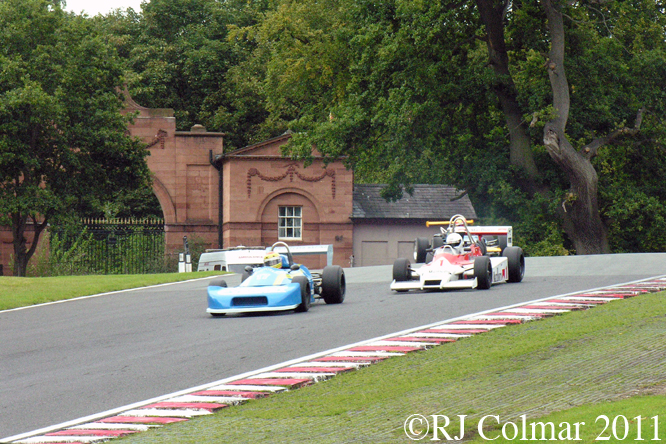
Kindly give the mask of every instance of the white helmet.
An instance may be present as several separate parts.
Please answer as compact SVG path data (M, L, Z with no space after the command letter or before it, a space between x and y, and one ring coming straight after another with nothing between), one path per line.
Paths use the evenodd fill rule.
M452 233L446 236L446 244L452 246L453 248L457 248L461 246L462 246L463 240L461 235L457 233Z

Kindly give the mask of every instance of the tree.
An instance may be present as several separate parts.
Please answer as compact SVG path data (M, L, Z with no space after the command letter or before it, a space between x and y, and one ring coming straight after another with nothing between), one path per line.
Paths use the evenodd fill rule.
M96 18L98 28L109 35L127 65L130 94L142 105L154 108L173 108L179 130L189 130L193 124L202 124L210 131L226 132L225 146L238 148L251 141L254 127L267 117L256 91L237 87L229 77L229 70L246 59L252 48L251 43L242 39L229 38L229 27L243 27L255 24L270 2L266 0L230 0L222 2L214 0L153 0L143 5L143 13L140 17L129 11L119 12Z
M559 0L543 0L532 3L501 3L491 0L477 0L477 6L487 31L487 41L491 64L499 78L505 79L503 91L511 94L498 93L508 104L503 103L507 124L511 128L512 164L521 166L533 183L539 172L532 160L532 151L524 148L516 157L522 164L513 159L516 145L524 147L523 141L528 139L525 122L520 120L526 109L517 102L505 45L504 22L508 7L516 7L516 16L521 8L542 8L542 27L549 38L547 51L543 53L543 66L548 76L552 98L552 113L543 126L543 146L569 184L559 212L566 232L572 241L578 254L609 253L610 247L598 200L598 174L593 162L600 150L623 139L630 144L642 141L641 126L648 106L659 113L663 108L663 103L650 97L650 92L660 88L659 82L654 82L639 72L631 72L630 66L642 65L641 58L647 53L664 53L663 41L655 46L654 32L663 36L664 23L663 15L656 28L634 29L635 35L622 34L622 22L615 14L625 9L638 7L639 15L659 13L659 9L647 2L608 2L597 6L583 2L570 4ZM581 56L589 58L586 62L594 64L596 58L608 63L603 72L583 74L598 81L606 80L606 91L600 91L597 98L588 97L588 102L574 105L578 91L573 90L567 76L567 64L577 71L584 67ZM575 142L567 128L568 121L575 108L609 105L619 106L617 111L604 110L608 113L582 130L588 132ZM608 90L609 84L623 92L618 94ZM575 86L589 86L579 77ZM573 41L570 49L566 46L567 36ZM610 51L611 57L602 57L602 51ZM659 125L657 113L653 122ZM641 77L643 86L635 81Z
M491 203L487 215L519 217L534 232L550 225L555 216L578 254L609 253L610 202L598 200L611 195L599 192L599 158L607 150L622 156L641 146L643 151L654 151L666 134L663 119L664 105L663 82L666 77L663 34L666 27L663 7L650 1L565 2L558 0L490 0L430 2L399 0L378 3L369 1L339 2L326 9L321 1L283 2L283 7L261 23L258 34L267 36L259 45L271 52L266 81L268 109L292 119L288 125L297 132L289 147L291 153L307 158L313 146L331 156L345 155L349 166L387 178L389 197L398 197L404 187L422 178L451 183L467 190L475 203ZM652 187L647 199L663 202L664 196ZM317 8L331 13L322 21ZM665 179L662 172L651 183ZM637 183L634 176L624 184Z
M123 103L119 90L123 83L122 67L112 47L90 26L91 22L63 11L59 0L1 0L0 5L0 185L0 213L4 222L12 225L14 252L14 276L25 276L27 264L36 249L40 236L49 223L60 217L67 217L76 207L89 200L104 201L121 189L133 189L148 186L149 173L145 160L147 153L144 145L126 134L130 117L122 116ZM34 231L32 243L28 249L26 234L31 224Z

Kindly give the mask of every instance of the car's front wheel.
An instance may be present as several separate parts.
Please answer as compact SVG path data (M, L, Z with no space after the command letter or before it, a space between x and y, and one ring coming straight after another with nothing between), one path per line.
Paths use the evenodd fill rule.
M399 258L395 260L393 267L393 279L398 282L411 280L410 260L403 258Z
M298 283L300 287L301 293L301 302L296 309L297 312L306 312L310 309L311 303L311 293L309 280L304 276L297 276L292 279L292 283Z
M477 289L490 289L492 282L492 269L490 257L486 256L482 256L480 257L476 257L474 261L474 275L477 280Z

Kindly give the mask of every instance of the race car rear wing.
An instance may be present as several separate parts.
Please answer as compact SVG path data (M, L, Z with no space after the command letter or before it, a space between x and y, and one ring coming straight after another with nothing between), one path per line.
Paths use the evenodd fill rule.
M468 228L470 233L478 236L482 238L491 237L496 237L502 245L503 247L508 246L512 246L513 231L511 226L473 226ZM503 241L504 237L506 240L506 245L503 245Z
M490 245L488 238L496 238L495 242L501 245L502 249L507 246L512 246L513 234L512 226L473 226L474 220L464 220L466 224L464 225L455 225L455 231L461 233L466 234L465 229L469 230L470 234L475 235L482 238L486 238L487 243ZM450 225L451 221L426 221L426 227L437 226L446 226ZM451 219L456 223L456 215Z

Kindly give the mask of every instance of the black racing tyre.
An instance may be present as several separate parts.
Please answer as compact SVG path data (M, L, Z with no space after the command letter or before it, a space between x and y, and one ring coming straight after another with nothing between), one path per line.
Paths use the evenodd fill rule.
M241 283L245 281L245 280L251 276L251 273L245 270L243 270L241 274Z
M430 244L429 240L426 238L417 238L415 241L414 253L414 257L415 263L424 263L426 255L426 250L429 248Z
M525 271L525 260L522 248L521 247L510 247L506 247L503 252L502 255L508 259L508 269L509 271L508 282L512 283L521 282L523 279Z
M481 250L481 252L483 256L487 255L487 247L485 242L481 240L480 240L476 242L476 244Z
M394 262L393 269L393 279L398 282L401 281L407 281L411 280L411 276L410 261L405 258L399 258Z
M498 245L500 249L500 254L503 254L504 251L507 246L508 243L507 236L503 235L499 235L501 236L498 236Z
M429 264L434 258L434 252L432 251L428 251L426 255L425 262L427 264Z
M346 294L346 279L342 267L336 265L324 267L322 275L321 294L324 300L328 304L338 304L343 302Z
M480 257L476 257L474 261L474 275L477 280L477 289L490 289L492 282L492 269L490 257L486 256L482 256Z
M311 293L309 280L304 276L296 276L292 279L292 283L299 283L301 290L301 303L296 309L297 312L306 312L310 309L311 303Z
M225 280L221 279L217 279L213 280L207 285L211 286L224 287L224 288L228 287L228 286Z
M435 249L440 247L443 246L444 242L442 235L434 235L432 239L432 248Z

